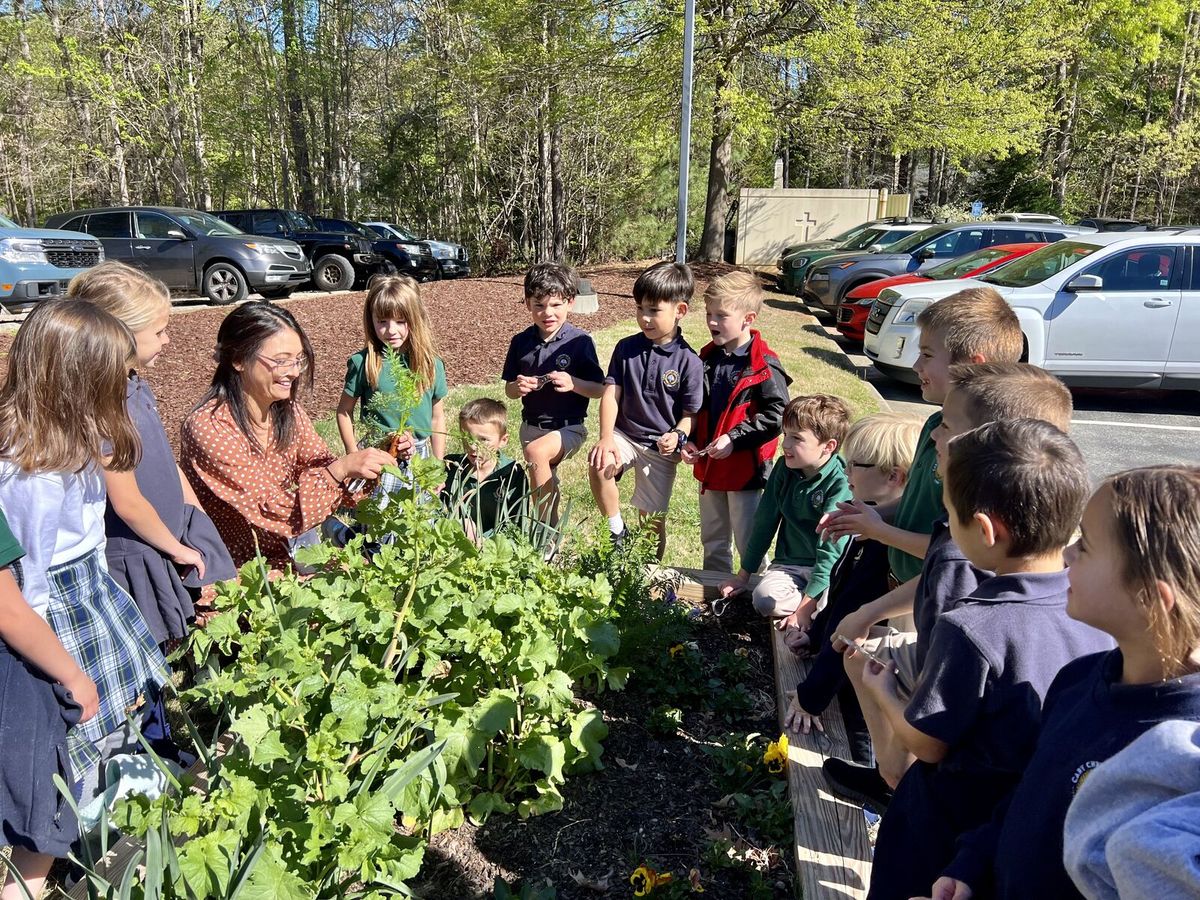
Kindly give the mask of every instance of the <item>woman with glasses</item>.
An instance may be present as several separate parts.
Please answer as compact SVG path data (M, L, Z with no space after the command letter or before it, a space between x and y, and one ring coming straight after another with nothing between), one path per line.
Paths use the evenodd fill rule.
M367 448L336 457L317 433L297 398L300 388L312 389L313 352L307 336L289 311L266 301L242 304L224 319L217 334L216 367L209 390L182 426L181 464L206 512L211 516L238 566L261 552L273 568L291 563L294 548L315 542L321 524L341 507L353 505L357 498L346 485L357 479L375 479L394 459L382 450Z

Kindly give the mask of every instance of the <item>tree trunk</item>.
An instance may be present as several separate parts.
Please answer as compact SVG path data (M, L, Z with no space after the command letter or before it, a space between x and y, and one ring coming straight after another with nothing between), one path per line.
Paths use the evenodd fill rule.
M106 99L106 107L112 151L111 168L112 176L116 182L116 200L121 205L130 205L130 197L124 139L114 92L110 90ZM108 84L114 88L120 76L114 72L111 48L108 43L109 31L107 19L106 0L97 0L97 9L101 24L102 43L101 56L102 71Z
M1075 57L1070 60L1061 60L1058 65L1058 79L1059 89L1056 96L1054 108L1058 116L1058 124L1054 141L1051 180L1052 194L1060 209L1065 202L1067 185L1073 147L1073 133L1078 102L1080 75L1079 59Z
M291 145L291 151L298 205L304 213L316 214L316 202L305 123L305 111L301 83L301 75L303 48L301 36L298 31L300 24L297 7L297 0L282 0L282 22L284 42L284 93Z
M17 21L19 54L26 71L21 74L15 93L14 116L17 122L18 158L24 195L23 199L24 225L36 226L36 202L34 189L30 124L30 86L28 72L32 67L32 60L26 27L27 17L24 0L14 0L13 9Z
M704 223L699 251L699 260L717 262L722 260L724 249L724 237L729 205L728 191L730 186L733 148L733 119L725 93L729 85L728 72L722 67L717 73L714 91L712 137L711 136Z

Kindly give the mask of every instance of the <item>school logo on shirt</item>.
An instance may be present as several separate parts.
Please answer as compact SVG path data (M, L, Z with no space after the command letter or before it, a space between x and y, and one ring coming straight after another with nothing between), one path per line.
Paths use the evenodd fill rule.
M825 498L825 492L823 489L819 489L810 494L810 503L814 509L821 509Z
M556 365L559 370L566 370L569 366L571 362L571 355L564 353L559 355L558 355L555 361Z
M676 370L666 370L662 376L662 383L669 389L674 389L680 384L680 373Z
M1091 760L1077 767L1071 778L1072 786L1072 795L1076 794L1086 780L1099 764L1099 760Z
M939 468L937 458L935 454L930 468L934 482L939 485L942 483L942 477Z

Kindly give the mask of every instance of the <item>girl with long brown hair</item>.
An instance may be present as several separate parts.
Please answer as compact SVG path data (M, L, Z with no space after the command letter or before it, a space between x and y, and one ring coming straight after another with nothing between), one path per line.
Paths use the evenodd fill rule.
M101 759L134 743L126 727L127 711L152 703L169 676L165 661L134 602L110 577L104 564L104 518L106 494L102 469L127 470L137 465L141 445L125 407L126 379L135 348L131 333L120 321L92 304L67 300L39 303L19 330L10 349L8 370L0 391L0 506L23 553L18 581L27 605L48 623L69 655L95 685L99 701L97 714L72 728L65 739L71 770L86 803L97 788ZM6 745L2 754L5 770L17 764Z

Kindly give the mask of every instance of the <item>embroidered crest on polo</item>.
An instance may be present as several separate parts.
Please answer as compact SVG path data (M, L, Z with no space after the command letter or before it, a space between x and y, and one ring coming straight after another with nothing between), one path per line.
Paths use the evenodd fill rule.
M680 374L678 370L671 369L666 371L662 375L662 383L668 388L674 388L678 386L680 382Z
M1100 762L1096 760L1091 760L1082 764L1076 768L1071 778L1072 788L1072 795L1076 794L1093 771L1099 766Z
M930 468L933 478L936 484L942 484L942 479L941 474L939 470L938 461L935 454Z
M817 489L810 494L810 502L813 507L818 509L822 507L825 497L825 493L824 489Z
M558 355L555 361L557 368L561 370L567 369L571 362L571 358L569 354L563 353Z

